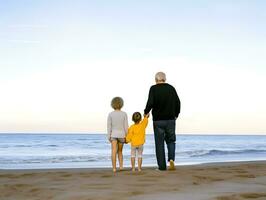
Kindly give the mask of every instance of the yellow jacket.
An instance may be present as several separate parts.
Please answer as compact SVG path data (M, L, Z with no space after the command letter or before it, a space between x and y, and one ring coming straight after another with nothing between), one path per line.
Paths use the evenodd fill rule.
M132 146L136 146L143 145L145 142L145 130L148 124L148 119L149 118L145 117L144 118L140 123L131 125L129 129L128 128L128 133L126 137L126 142L131 143Z

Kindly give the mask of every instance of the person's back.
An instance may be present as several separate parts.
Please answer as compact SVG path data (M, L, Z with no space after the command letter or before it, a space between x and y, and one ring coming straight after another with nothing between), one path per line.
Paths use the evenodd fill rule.
M130 126L129 130L128 128L128 133L126 137L126 141L129 142L131 142L131 159L132 171L135 171L135 160L136 154L137 152L138 162L138 171L141 171L142 161L143 146L145 142L145 130L148 124L148 119L149 115L146 115L142 121L141 119L141 115L139 112L135 112L132 117L132 119L134 122L134 124Z
M148 124L148 119L147 117L143 117L145 118L140 122L137 124L135 124L131 125L128 131L128 136L127 134L126 140L127 142L131 142L132 147L133 146L137 146L142 145L145 143L145 130Z
M168 151L168 161L170 165L169 169L175 169L174 163L175 157L175 145L176 139L175 130L176 124L175 120L178 118L180 111L180 100L174 87L169 84L165 83L166 79L166 75L162 72L158 72L155 76L156 85L151 86L148 99L144 113L146 116L152 109L153 121L154 133L157 162L159 170L166 170L166 163L164 146L164 142L166 142Z
M123 156L122 152L123 148L123 143L125 142L125 138L127 131L128 127L127 114L120 109L123 107L123 99L120 97L114 97L111 102L111 106L114 110L113 112L109 113L107 121L107 135L108 139L111 144L112 148L112 161L113 171L116 172L116 154L118 154L120 169L121 171L123 168Z
M176 91L174 87L167 83L162 83L164 84L157 84L152 86L150 90L150 95L152 95L152 99L150 103L149 101L146 108L147 110L153 107L152 111L153 119L154 121L163 120L172 120L178 117L178 115L180 111L180 102Z
M111 138L124 138L127 132L127 115L125 112L118 110L116 110L109 113L108 120L108 137Z

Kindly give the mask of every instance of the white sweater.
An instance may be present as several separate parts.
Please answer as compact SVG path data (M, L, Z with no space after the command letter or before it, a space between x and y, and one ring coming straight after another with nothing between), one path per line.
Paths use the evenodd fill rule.
M110 113L109 113L107 121L107 135L109 140L111 137L118 138L125 138L128 130L128 120L127 115L125 112L121 111L118 111L116 110Z

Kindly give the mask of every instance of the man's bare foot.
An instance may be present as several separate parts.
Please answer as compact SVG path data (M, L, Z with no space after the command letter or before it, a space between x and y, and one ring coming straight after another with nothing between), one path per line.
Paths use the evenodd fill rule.
M115 173L116 172L116 168L113 168L113 172Z
M132 171L135 171L135 168L132 168Z
M138 168L139 173L141 171L143 170L140 168Z

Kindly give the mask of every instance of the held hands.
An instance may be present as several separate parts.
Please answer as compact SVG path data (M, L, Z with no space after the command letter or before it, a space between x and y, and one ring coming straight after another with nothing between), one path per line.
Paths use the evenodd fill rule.
M149 118L150 114L148 113L149 114L144 114L144 117Z

